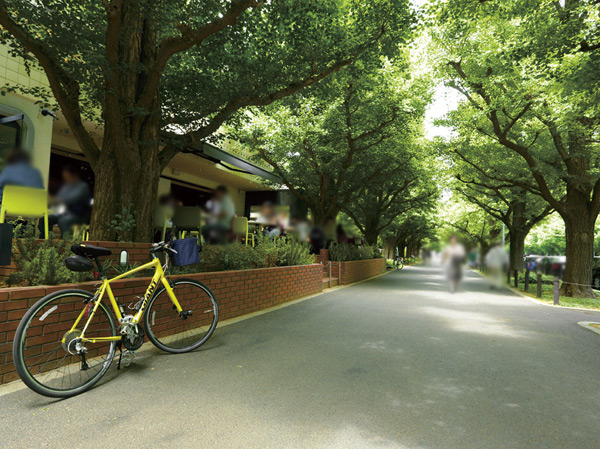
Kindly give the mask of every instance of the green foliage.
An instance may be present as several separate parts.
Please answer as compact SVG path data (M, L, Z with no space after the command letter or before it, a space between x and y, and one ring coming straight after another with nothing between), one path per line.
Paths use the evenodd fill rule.
M256 246L246 246L237 242L221 246L205 245L201 254L201 263L182 267L169 267L170 274L188 274L200 272L239 270L285 266L304 265L314 263L314 256L310 254L310 247L306 244L289 239L278 239L272 240L265 236L258 236Z
M39 232L34 222L30 220L27 224L17 223L15 229L15 250L12 257L19 270L9 276L8 281L10 285L26 284L31 286L38 285L54 285L65 283L83 282L91 279L91 273L76 273L68 270L64 264L64 259L70 255L70 248L74 240L59 240L51 239L38 241L37 237Z
M369 245L362 245L360 246L343 243L332 243L329 248L329 256L330 260L338 262L348 261L365 260L377 258L381 258L382 257L381 253L377 247Z
M246 107L267 105L310 86L352 64L369 67L395 55L399 45L406 43L412 34L416 18L407 0L271 0L175 0L145 1L49 0L37 1L5 0L0 3L0 39L9 46L11 55L24 57L27 69L42 67L51 83L49 88L17 84L2 86L7 90L34 96L44 103L60 107L73 135L92 167L103 190L95 199L96 211L93 216L92 237L108 238L107 227L116 212L130 199L143 205L137 209L139 226L125 232L124 240L146 241L150 238L152 213L148 200L162 171L177 153L189 147L192 142L211 141L218 144L222 137L218 132L227 119L233 126L248 117ZM138 187L148 191L138 197ZM86 119L99 126L85 126Z
M314 255L310 254L310 246L305 243L292 240L283 240L277 243L277 266L288 266L305 265L314 263L315 259Z
M536 226L527 237L525 241L525 252L529 254L548 255L565 255L566 247L564 222L558 214L553 214Z
M449 114L445 123L469 145L478 138L475 147L490 164L483 168L487 176L500 185L520 188L531 194L538 195L563 217L568 244L565 279L568 283L564 290L570 295L590 297L594 293L585 286L590 282L594 225L600 211L600 129L600 39L598 23L600 15L600 4L594 0L571 1L507 0L472 1L450 0L442 2L431 2L429 8L431 48L435 48L434 63L441 81L459 91L464 97L464 102Z
M219 246L205 246L201 255L202 261L201 263L202 271L217 271L240 270L270 267L275 266L276 256L275 246L263 244L255 247L245 246L236 242L227 245Z
M117 235L117 241L131 241L131 234L136 226L136 216L133 204L130 200L126 205L123 206L120 213L115 214L115 218L110 223L110 227L114 230Z
M422 149L416 142L421 130L420 126L429 97L428 79L415 77L411 74L407 55L399 53L394 61L382 61L379 67L372 65L368 67L353 66L316 87L266 108L252 111L251 120L232 135L256 154L256 159L268 163L281 178L292 194L308 205L316 224L324 224L329 218L335 218L340 211L364 197L366 192L372 193L370 198L384 190L383 209L393 210L387 205L399 196L399 189L406 199L415 188L406 189L405 182L411 183L419 177L416 168L420 163L411 161ZM376 234L385 224L385 219L373 227ZM346 211L358 218L359 212L353 209ZM357 224L364 226L365 221L356 218Z

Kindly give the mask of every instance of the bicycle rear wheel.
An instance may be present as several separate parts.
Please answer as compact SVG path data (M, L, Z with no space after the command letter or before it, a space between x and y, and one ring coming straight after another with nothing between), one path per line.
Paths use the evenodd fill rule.
M64 398L79 394L91 388L107 371L115 355L116 341L93 343L85 342L86 352L81 352L76 349L78 339L91 311L93 294L82 290L63 290L46 296L39 300L23 317L17 329L13 345L13 357L18 374L27 386L41 395ZM117 329L115 319L104 304L100 303L85 333L86 338L117 336ZM83 310L84 314L76 329L70 330Z
M215 296L208 288L201 283L190 279L180 279L172 283L175 295L186 316L181 316L177 311L164 287L157 291L150 301L144 317L144 326L148 337L153 344L164 351L175 353L184 353L194 350L206 342L215 330L218 321L219 311Z

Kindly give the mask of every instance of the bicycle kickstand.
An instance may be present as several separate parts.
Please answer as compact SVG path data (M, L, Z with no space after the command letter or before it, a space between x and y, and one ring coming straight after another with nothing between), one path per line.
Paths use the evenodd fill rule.
M122 347L122 343L120 340L117 344L117 346L120 352L117 368L117 370L120 370L121 368L121 362L123 354Z

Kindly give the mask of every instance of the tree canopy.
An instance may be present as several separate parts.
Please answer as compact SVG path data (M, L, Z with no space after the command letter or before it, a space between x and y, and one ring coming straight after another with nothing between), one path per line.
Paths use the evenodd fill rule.
M410 35L414 18L407 1L387 0L366 1L356 0L319 1L263 0L85 0L78 2L63 0L42 0L34 2L2 0L0 4L1 34L14 53L43 68L49 80L51 93L95 173L97 186L92 222L92 237L102 239L112 238L106 225L121 208L133 204L139 221L132 239L149 240L152 227L152 212L159 174L177 152L211 137L223 123L244 107L270 104L315 83L358 60L366 64L391 52ZM84 127L84 119L92 119L101 125L102 140L95 138L98 130ZM34 95L51 97L38 89ZM149 195L139 196L139 190L147 191Z
M539 0L517 1L450 1L431 4L431 35L436 45L437 70L440 78L463 94L466 102L452 117L459 131L468 128L519 157L530 174L525 178L513 178L510 173L497 173L494 180L512 184L540 196L561 215L565 222L567 243L567 265L563 294L589 296L593 294L588 286L591 282L592 246L594 225L600 209L599 142L597 138L600 121L600 79L596 76L600 69L598 23L599 5L594 1L579 1L549 2Z
M381 67L354 66L314 88L271 107L251 111L252 117L237 137L272 167L274 172L280 176L284 185L309 207L316 222L322 224L345 209L352 215L359 215L354 206L368 194L375 195L380 193L393 202L410 186L420 180L414 163L422 156L418 141L424 110L427 103L429 87L427 81L412 77L406 63L384 62ZM408 200L408 196L410 189L402 198Z

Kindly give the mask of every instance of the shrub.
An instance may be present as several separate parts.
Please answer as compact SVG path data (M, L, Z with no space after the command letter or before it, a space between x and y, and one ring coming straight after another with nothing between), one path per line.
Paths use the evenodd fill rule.
M25 223L16 223L15 230L15 245L16 249L13 253L13 259L19 271L10 275L7 281L9 285L25 283L30 286L39 285L53 285L65 283L81 282L92 279L91 273L76 273L68 270L64 264L64 260L70 253L70 248L75 240L60 240L50 239L37 242L38 230L34 222Z
M314 263L315 259L314 255L310 254L310 245L305 243L292 240L282 240L277 243L277 266L286 266L305 265Z
M136 227L135 211L134 210L133 203L130 201L127 205L122 207L122 209L120 213L115 214L115 219L111 220L110 225L117 235L117 241L130 241L131 233Z
M383 257L377 247L368 245L357 246L344 243L332 243L329 248L329 254L330 260L338 262L349 261L373 259Z
M214 246L206 245L202 253L201 271L215 271L238 270L271 267L275 266L277 261L277 248L275 244L267 239L263 238L259 238L256 247L246 246L236 242L221 246Z
M280 239L272 240L267 237L259 236L255 247L243 245L237 242L221 246L205 245L201 255L201 263L182 267L172 266L169 270L171 274L186 274L202 272L254 269L281 266L304 265L314 263L314 256L310 254L310 249L308 245L290 240Z

